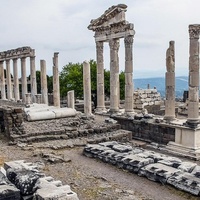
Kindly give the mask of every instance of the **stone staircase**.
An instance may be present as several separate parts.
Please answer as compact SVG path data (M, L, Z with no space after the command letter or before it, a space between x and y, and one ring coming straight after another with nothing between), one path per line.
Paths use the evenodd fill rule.
M80 138L84 138L87 143L95 143L108 141L113 140L124 142L129 141L132 137L132 132L124 130L122 130L120 124L114 123L96 122L95 120L91 119L75 117L73 118L66 118L50 120L39 121L31 122L23 122L23 134L13 134L10 136L11 140L15 143L19 142L26 143L41 142L55 140L68 140Z

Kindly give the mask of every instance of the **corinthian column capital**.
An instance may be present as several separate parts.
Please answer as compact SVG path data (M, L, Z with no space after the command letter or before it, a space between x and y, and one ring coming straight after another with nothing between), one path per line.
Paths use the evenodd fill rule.
M196 24L192 25L189 25L189 33L190 39L199 39L200 29L200 25Z
M125 48L130 47L132 46L133 42L133 36L130 35L130 36L125 37L124 40Z
M115 50L117 50L118 52L120 44L119 39L112 39L108 41L110 42L109 43L110 49Z

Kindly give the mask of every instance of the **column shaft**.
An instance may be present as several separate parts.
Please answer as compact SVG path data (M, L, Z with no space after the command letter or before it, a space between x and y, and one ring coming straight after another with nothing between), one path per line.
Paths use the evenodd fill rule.
M74 90L70 90L72 91L68 91L67 95L67 99L68 107L74 109L75 108L74 101L75 103L74 98Z
M104 67L103 50L103 42L96 42L96 50L97 66L97 111L100 111L105 110L105 103L104 86Z
M125 48L125 112L133 112L133 55L132 51L133 45L133 36L128 36L124 38Z
M53 92L54 106L59 107L60 107L60 92L59 79L58 64L58 54L60 53L54 53L53 62Z
M12 97L12 91L11 80L10 65L10 60L6 60L6 77L7 91L7 98L9 101Z
M190 42L190 52L189 50L190 55L189 60L189 94L188 111L188 115L187 124L190 126L195 127L198 125L199 121L199 41L200 25L191 25L189 26Z
M113 39L109 41L110 51L110 112L118 112L119 110L119 74L119 60L118 56L119 44L119 39Z
M1 95L1 99L5 100L6 99L5 86L4 70L4 64L3 66L4 62L5 61L0 61L0 83Z
M169 120L169 121L174 119L175 117L175 54L174 45L174 41L170 41L169 44L169 48L167 49L166 56L166 67L167 71L165 75L166 96L165 105L165 114L164 119Z
M36 77L36 73L35 60L35 56L31 56L33 57L30 57L30 70L31 86L31 99L34 104L36 102L36 98L35 95L37 94L37 90Z
M16 101L18 101L20 99L19 92L19 87L18 72L17 59L13 59L13 70L14 84L14 96Z
M21 59L21 73L22 77L21 78L21 84L22 88L21 86L22 90L22 101L25 102L26 102L26 95L25 95L27 92L27 84L26 69L26 58L24 57L22 58Z
M41 91L42 99L42 103L47 104L48 104L48 98L47 83L46 68L46 61L44 60L40 60L41 76Z
M91 106L91 81L90 70L90 66L89 62L85 61L83 63L83 79L84 95L84 113L87 115L91 115L92 111Z

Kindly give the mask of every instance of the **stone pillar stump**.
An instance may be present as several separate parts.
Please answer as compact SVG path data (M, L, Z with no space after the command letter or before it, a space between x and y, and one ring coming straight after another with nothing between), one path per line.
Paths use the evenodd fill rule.
M87 115L91 115L92 111L91 104L91 81L90 70L90 66L89 62L85 61L83 63L83 78L84 94L84 113Z

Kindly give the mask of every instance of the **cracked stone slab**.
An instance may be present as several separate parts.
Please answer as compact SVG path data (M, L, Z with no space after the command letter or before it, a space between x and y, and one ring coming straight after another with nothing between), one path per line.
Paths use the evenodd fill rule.
M142 176L146 176L149 180L161 182L162 183L166 183L167 179L173 175L174 174L180 171L180 170L177 169L163 164L161 163L153 163L155 164L150 164L140 169L138 175Z
M194 195L200 196L200 178L198 178L192 174L191 174L187 172L179 172L170 177L167 181L168 184L172 185L176 188L190 193Z

